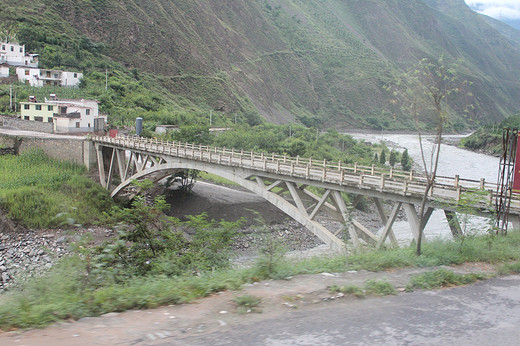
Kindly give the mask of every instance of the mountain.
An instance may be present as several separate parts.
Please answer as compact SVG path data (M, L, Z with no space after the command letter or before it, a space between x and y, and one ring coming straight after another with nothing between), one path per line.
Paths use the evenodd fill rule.
M502 18L498 19L494 19L504 24L508 25L508 26L517 30L520 30L520 19L508 18ZM486 8L483 3L472 3L468 6L473 10L477 12L482 13L483 13ZM496 6L499 7L500 3L497 3ZM485 17L490 18L492 17L489 17L485 15ZM496 26L496 23L491 24Z
M513 44L520 48L520 20L516 21L518 25L512 27L512 21L506 22L492 18L488 16L482 15L482 19L483 19L492 27L499 32L505 37L513 42Z
M279 123L300 121L306 124L333 127L405 128L412 125L405 117L393 117L399 111L392 106L385 86L421 58L444 55L448 61L462 60L459 73L471 82L475 108L470 116L475 121L486 122L504 118L520 109L520 54L518 45L465 5L464 0L277 0L118 0L4 0L4 8L0 13L0 25L12 32L31 50L39 52L43 64L50 67L74 65L81 67L89 76L89 71L105 71L100 55L118 63L125 69L146 75L149 80L179 107L188 111L196 104L225 114L257 112L269 121ZM61 51L68 52L63 58L57 59ZM101 106L109 107L103 99Z

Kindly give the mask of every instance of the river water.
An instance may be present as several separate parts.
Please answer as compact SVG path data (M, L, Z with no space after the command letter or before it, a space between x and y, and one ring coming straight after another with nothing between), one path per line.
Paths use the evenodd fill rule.
M499 165L499 158L462 149L452 145L442 144L437 175L451 177L458 175L462 178L476 180L484 178L486 182L496 183ZM420 146L417 134L368 134L350 133L354 138L373 143L385 142L388 147L402 151L406 148L414 162L422 165ZM447 221L442 210L436 210L432 215L425 229L425 235L427 239L442 238L452 238ZM474 216L468 217L459 215L462 226L467 233L481 233L487 230L489 223L489 219ZM408 244L413 239L408 222L402 221L394 223L393 229L400 244ZM433 146L433 136L424 136L423 140L425 152L429 153ZM444 138L451 142L464 137L460 136L445 136Z

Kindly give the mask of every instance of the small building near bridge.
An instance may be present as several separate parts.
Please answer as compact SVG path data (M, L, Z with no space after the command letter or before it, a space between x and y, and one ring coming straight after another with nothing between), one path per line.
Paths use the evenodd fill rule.
M30 96L28 102L21 102L21 119L29 121L46 122L51 122L55 133L84 133L102 131L106 122L106 116L99 115L98 105L98 101L94 100L76 99L58 99L55 94L51 94L49 99L45 98L44 102L38 102L34 96Z

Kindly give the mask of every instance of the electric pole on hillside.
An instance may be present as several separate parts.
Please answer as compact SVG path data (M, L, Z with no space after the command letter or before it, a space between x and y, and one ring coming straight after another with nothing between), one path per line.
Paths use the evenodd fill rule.
M13 107L12 104L13 106L12 97L13 99L12 90L12 84L10 84L9 91L9 111L11 112L13 111Z
M497 233L506 235L509 221L509 212L512 193L520 193L520 151L518 150L519 144L518 129L505 128L503 131L502 142L502 154L500 158L497 185L497 194L495 202L496 212L496 219Z

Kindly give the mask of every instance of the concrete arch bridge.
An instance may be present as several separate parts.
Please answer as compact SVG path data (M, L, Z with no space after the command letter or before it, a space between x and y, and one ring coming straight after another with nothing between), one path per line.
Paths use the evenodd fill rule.
M426 178L415 173L366 167L321 161L304 158L242 151L132 136L119 136L114 138L94 135L91 139L95 147L101 184L115 196L128 189L132 181L146 178L156 182L174 173L189 169L195 169L215 174L234 182L261 196L307 228L331 248L339 252L345 251L345 242L340 234L346 234L354 247L367 243L379 247L386 243L393 246L398 246L392 227L400 210L405 211L413 238L418 238L419 222L416 207L420 205L426 186ZM434 209L443 209L454 237L462 232L455 213L458 203L467 191L481 191L470 203L471 213L489 217L496 198L496 184L490 184L482 179L478 181L456 178L437 177L426 204L428 220ZM351 217L350 208L355 207L363 195L374 202L384 228L378 234ZM511 213L516 221L520 212L520 201L516 198L511 204ZM347 194L356 196L348 206L345 202ZM391 201L392 208L387 212L384 207L384 201Z

